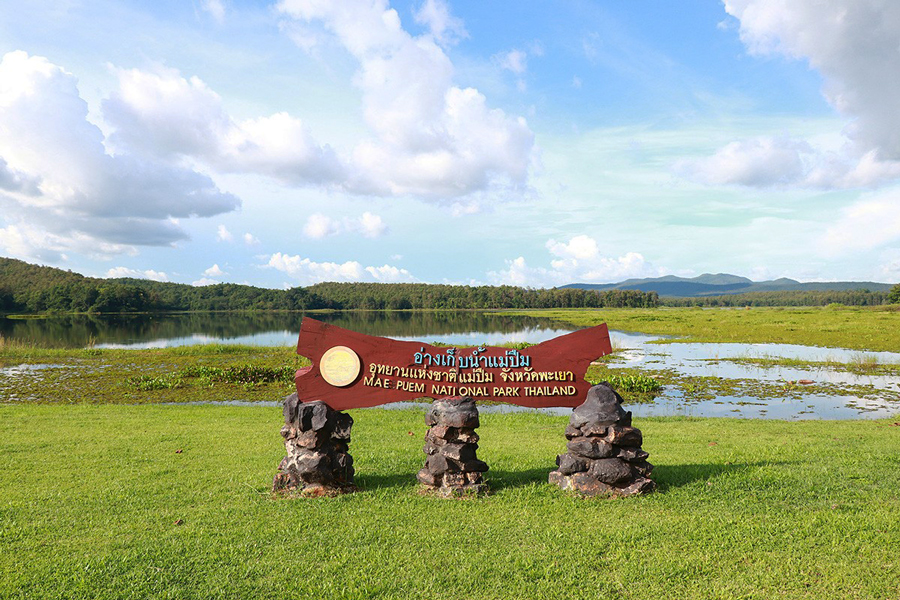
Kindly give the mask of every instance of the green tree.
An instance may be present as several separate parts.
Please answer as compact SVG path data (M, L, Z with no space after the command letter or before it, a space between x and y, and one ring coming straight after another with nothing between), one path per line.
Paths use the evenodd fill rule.
M890 291L888 295L887 300L889 303L896 304L900 303L900 284L896 284L898 285L893 286Z

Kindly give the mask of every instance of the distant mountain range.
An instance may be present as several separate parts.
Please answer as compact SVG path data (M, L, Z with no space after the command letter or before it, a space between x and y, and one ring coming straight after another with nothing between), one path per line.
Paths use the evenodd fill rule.
M682 297L692 297L713 296L754 292L793 291L834 291L855 290L888 291L892 288L892 284L872 282L815 282L803 283L792 279L784 278L767 281L755 282L747 278L728 274L704 274L690 279L676 276L666 276L657 278L631 279L617 283L603 284L573 283L560 287L602 291L609 290L636 290L648 292L655 291L661 296Z

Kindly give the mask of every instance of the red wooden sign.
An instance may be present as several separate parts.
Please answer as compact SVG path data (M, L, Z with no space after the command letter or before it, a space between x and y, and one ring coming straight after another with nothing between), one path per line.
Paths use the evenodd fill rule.
M365 335L304 316L298 341L297 353L311 359L312 366L298 370L295 377L298 398L301 402L322 400L336 410L376 406L381 404L426 397L431 398L468 396L478 400L496 400L529 407L575 407L582 403L591 384L583 379L591 361L612 351L606 324L573 332L521 350L498 347L451 348Z

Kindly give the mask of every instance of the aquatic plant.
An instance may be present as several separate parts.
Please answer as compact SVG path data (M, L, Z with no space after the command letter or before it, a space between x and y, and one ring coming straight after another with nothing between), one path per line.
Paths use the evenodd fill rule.
M293 381L296 370L293 366L270 367L248 364L223 367L213 367L200 365L196 366L188 366L181 370L180 375L187 378L200 378L208 382L221 382L239 384L257 384L271 382L282 382L289 383Z
M131 377L126 380L126 385L131 388L138 391L148 391L164 389L175 389L183 386L183 381L176 375L148 376L150 375L140 375Z
M653 393L661 391L663 387L662 383L652 377L640 374L618 374L604 373L599 379L590 382L595 384L601 381L607 381L615 389L620 392Z

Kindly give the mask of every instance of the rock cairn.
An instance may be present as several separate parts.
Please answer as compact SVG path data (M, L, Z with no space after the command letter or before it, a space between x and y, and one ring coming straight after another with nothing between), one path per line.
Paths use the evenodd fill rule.
M334 495L356 490L353 484L354 471L352 456L347 452L353 420L349 414L334 410L323 401L299 402L296 393L285 398L284 405L285 426L280 430L285 442L287 455L281 462L273 482L273 492L306 496Z
M479 437L475 430L479 425L479 414L473 398L464 398L447 398L435 400L426 414L425 421L430 428L426 433L424 451L427 456L424 468L419 471L417 478L427 489L443 496L455 496L485 493L487 489L482 474L488 470L488 465L476 457Z
M649 477L653 467L646 459L650 455L641 449L642 437L641 431L631 426L632 414L621 407L622 399L606 381L589 389L585 402L575 408L565 431L568 452L557 457L558 469L550 473L548 480L565 490L571 490L587 495L629 496L653 491L657 485Z

